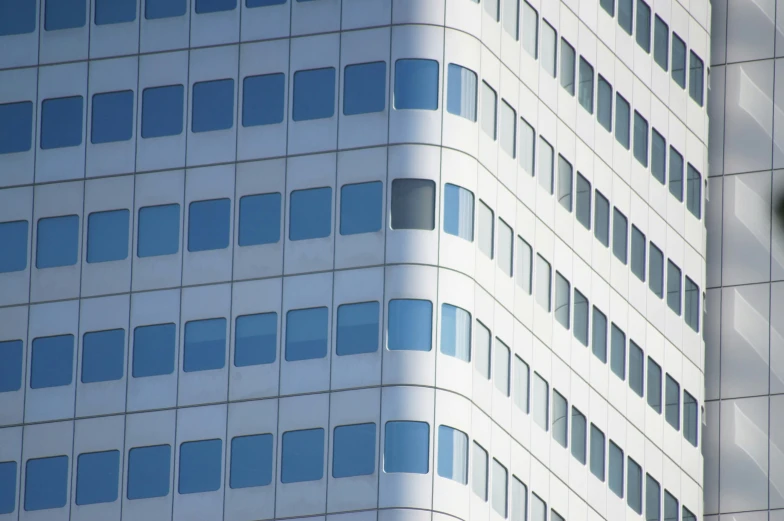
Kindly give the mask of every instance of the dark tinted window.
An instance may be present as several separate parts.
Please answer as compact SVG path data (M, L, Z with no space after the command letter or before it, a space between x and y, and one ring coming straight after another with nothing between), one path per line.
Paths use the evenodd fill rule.
M122 209L102 212L91 213L88 217L87 262L92 263L106 262L126 259L128 255L129 229L129 210Z
M17 461L0 462L0 514L12 514L16 509L17 485L16 481L17 465Z
M689 92L690 96L699 106L703 106L704 78L704 62L692 51L690 51L689 80Z
M591 424L590 433L590 469L592 474L601 481L605 482L605 438L604 433L593 424Z
M630 105L620 94L616 92L616 106L615 129L615 135L616 139L622 146L628 150L630 147Z
M586 463L586 443L587 429L586 418L579 410L572 406L571 420L572 418L571 437L571 453L573 457L583 465Z
M631 341L629 343L629 386L638 396L643 397L644 366L644 356L641 348L634 342Z
M438 106L438 94L439 66L437 61L423 59L398 59L395 64L394 105L396 109L415 109L436 110Z
M41 132L40 143L41 149L51 149L78 146L82 144L83 96L72 96L68 97L47 99L43 101L41 109Z
M123 377L125 356L125 331L121 329L85 333L82 342L82 355L81 378L82 383L89 383L118 380Z
M684 438L696 447L698 444L698 440L697 436L698 432L698 404L696 400L691 394L684 390L683 393L683 432Z
M636 28L635 34L637 43L646 53L650 53L651 27L651 10L649 5L642 0L637 0L637 5Z
M239 367L275 363L277 352L277 313L267 313L248 315L237 317L235 328L234 366Z
M628 241L628 222L626 216L621 213L617 208L613 208L613 255L625 265L627 263Z
M613 323L611 329L611 353L610 357L611 363L611 370L616 376L622 380L625 380L626 376L626 336L624 332Z
M77 28L83 27L86 22L86 18L87 0L45 0L41 4L45 6L44 26L47 31Z
M663 283L664 279L663 266L663 254L659 248L651 241L649 251L649 264L648 268L649 276L649 288L654 294L660 298L663 298Z
M293 241L330 237L332 229L331 213L332 209L332 188L327 187L292 191L290 197L290 208L289 239Z
M609 236L610 222L609 201L596 189L595 194L594 227L594 234L597 240L605 246L609 246Z
M178 135L182 133L183 125L183 115L184 89L183 85L172 85L168 86L156 87L144 89L142 97L142 129L141 133L143 138L151 138Z
M185 333L183 371L188 372L211 370L223 368L225 364L226 348L226 319L222 318L190 321L185 324Z
M599 75L598 79L597 94L597 120L608 132L612 132L613 98L613 91L612 87L605 78Z
M684 317L688 326L696 332L699 332L699 315L700 307L699 302L700 296L698 286L687 276L685 277L684 292Z
M668 71L669 65L669 26L656 14L654 25L654 60L665 72Z
M102 452L84 453L79 455L77 461L76 492L76 504L83 505L113 502L117 499L120 485L119 473L120 469L120 452L116 450Z
M579 291L575 287L574 292L574 336L580 343L586 346L588 345L589 327L589 303L586 297Z
M381 230L382 222L383 182L372 182L342 185L340 196L340 235L349 235L375 232Z
M287 313L285 357L287 361L296 361L323 358L328 354L328 343L329 313L327 307L291 310Z
M228 248L230 239L231 201L227 198L192 202L189 206L188 239L188 251L193 252Z
M628 492L627 499L627 503L630 508L639 514L642 514L642 469L635 461L628 457L627 476L627 488Z
M615 0L600 0L600 5L605 12L608 14L612 17L615 13Z
M334 429L332 477L341 478L374 474L375 468L376 444L376 426L373 422L364 424L339 426Z
M180 445L178 493L183 494L215 491L221 488L222 454L222 441L218 439L187 442Z
M186 13L187 5L187 0L145 0L145 18L149 20L172 17L181 16Z
M631 35L633 31L633 0L618 0L618 23L627 34Z
M592 350L593 353L601 362L606 363L607 359L607 322L606 315L594 306L592 316L593 321Z
M661 489L659 483L648 474L646 474L645 495L645 521L660 521L661 517Z
M293 121L301 121L328 118L334 116L335 94L335 68L322 68L318 69L298 71L294 73L293 106Z
M593 114L594 79L594 71L593 66L589 63L581 56L579 62L579 84L578 99L581 105L589 114Z
M646 391L648 405L658 413L661 414L662 410L662 371L660 365L648 356L647 393Z
M269 6L277 5L281 5L285 4L287 0L245 0L246 7L251 8Z
M665 420L675 429L680 431L680 385L667 373L665 381Z
M646 167L648 166L648 121L636 111L634 113L634 132L633 153L636 160L641 164Z
M32 355L30 387L33 389L64 386L70 385L73 378L74 348L74 336L70 334L35 338L32 343Z
M273 434L259 434L258 435L240 436L232 439L231 444L230 487L234 489L269 485L272 481L273 455Z
M66 505L68 501L68 489L69 457L59 456L27 460L25 476L24 510L31 511L60 508Z
M323 476L324 458L324 429L311 429L285 432L282 437L281 483L288 483L321 480Z
M351 65L344 68L344 88L343 111L344 115L352 115L377 112L385 110L386 94L386 63L381 61L370 63Z
M192 114L192 132L203 132L228 129L233 127L234 103L234 79L222 79L213 81L198 82L193 85ZM197 13L198 11L199 0L197 0ZM200 0L204 2L208 0Z
M575 209L576 217L579 223L583 225L587 230L591 230L591 184L583 175L578 172L576 180L575 201L576 204Z
M672 35L672 78L675 83L682 88L686 88L686 44L678 35L673 32Z
M203 14L224 11L229 11L235 9L237 5L237 0L195 0L195 10L197 14Z
M0 223L0 258L0 273L14 272L25 270L27 266L28 234L28 221L13 221L9 222Z
M646 240L645 236L636 226L632 225L631 240L631 271L640 281L645 282L646 276Z
M679 316L681 315L681 272L680 268L668 259L667 266L667 303L669 308Z
M336 353L340 356L376 352L378 348L379 336L379 320L380 306L379 302L363 302L361 303L345 304L338 306L337 329L337 340Z
M35 31L38 23L37 8L38 1L34 0L6 0L0 3L0 36L6 36L30 33ZM0 506L0 514L4 510Z
M687 166L687 193L686 204L687 208L697 219L701 219L702 187L702 178L700 173L689 163Z
M79 252L79 217L75 215L57 217L43 218L38 220L36 263L36 267L40 269L74 265L77 261Z
M611 491L621 499L624 497L624 452L614 442L610 441L609 444L608 467L608 484Z
M133 136L133 122L135 117L134 106L134 92L130 90L105 93L94 95L92 101L92 116L91 143L97 144L130 140Z
M98 25L131 22L136 19L136 0L95 0L95 24Z
M144 207L139 210L137 249L137 256L144 257L174 254L179 251L180 215L180 204L175 204Z
M662 184L665 184L666 174L666 157L667 151L666 142L663 136L655 129L652 129L651 146L651 172L654 178Z
M21 390L23 368L23 357L24 353L22 340L0 341L0 393Z
M33 104L29 101L0 104L0 154L23 152L30 150L32 145L33 119ZM4 23L3 16L0 16L0 29ZM14 0L9 0L9 6L12 1L16 4ZM22 0L26 2L30 0Z
M286 85L285 74L281 73L245 77L243 81L243 93L242 124L246 127L281 123L284 119L285 109L285 89Z
M280 239L282 197L280 193L269 193L265 194L248 195L240 198L238 246L246 246L278 243Z
M432 180L420 179L396 179L392 181L391 206L391 229L410 229L431 230L435 229L435 184Z
M176 330L174 323L136 327L134 333L132 373L133 377L146 377L171 374L174 370Z
M168 496L170 488L171 445L158 445L156 446L138 447L130 449L128 457L128 472L127 497L131 500Z
M669 192L679 201L683 201L683 177L684 163L682 155L671 146L670 148L669 175Z

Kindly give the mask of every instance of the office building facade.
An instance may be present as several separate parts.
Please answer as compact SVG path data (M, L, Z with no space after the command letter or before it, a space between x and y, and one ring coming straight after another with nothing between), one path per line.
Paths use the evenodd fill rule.
M711 11L708 1L563 0L0 0L0 521L327 519L331 521L703 519L705 211L709 123L705 106Z

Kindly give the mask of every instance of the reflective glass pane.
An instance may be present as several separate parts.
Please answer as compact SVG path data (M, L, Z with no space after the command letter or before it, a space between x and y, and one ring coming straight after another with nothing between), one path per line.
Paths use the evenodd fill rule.
M159 87L148 88L143 91L142 110L142 138L151 138L178 135L182 133L183 123L184 85L171 85Z
M438 429L438 454L437 469L438 475L465 485L468 481L468 438L466 434L461 431L445 425L440 425Z
M627 460L628 461L627 472L627 491L628 489L627 503L630 508L639 514L642 514L642 469L636 462L629 457Z
M391 229L410 229L435 230L435 182L425 179L394 179L392 183L391 204Z
M176 325L171 323L137 327L134 331L133 356L132 373L133 377L146 377L171 374L174 370L175 355Z
M664 521L679 521L679 507L678 500L673 496L668 492L670 491L665 490L664 497Z
M30 387L34 389L71 385L73 377L74 349L74 335L59 335L57 336L35 338L32 343L32 354Z
M637 0L637 10L635 35L637 44L648 54L650 51L651 29L651 8L644 0Z
M551 77L556 78L557 54L557 31L545 20L543 19L541 39L541 50L540 61L542 69L546 71Z
M472 192L456 185L447 183L444 188L444 232L460 237L470 242L473 242L474 214L474 196Z
M553 148L547 140L540 136L539 161L538 175L539 185L549 193L553 195L554 159L554 155Z
M32 146L33 104L29 101L0 104L0 154L23 152L30 150ZM4 23L4 17L0 14L0 35L2 35L2 27ZM12 10L16 9L16 1L12 0L8 0L9 4L13 1L14 8ZM3 4L0 4L0 13L3 13ZM34 10L36 4L31 2Z
M492 485L492 491L491 506L495 511L505 519L507 516L507 503L508 471L502 464L493 458Z
M296 361L323 358L327 356L328 348L329 313L327 307L319 307L317 308L301 309L288 311L286 321L286 339L285 360L290 361Z
M27 460L25 475L24 510L29 511L44 510L64 507L68 501L68 489L69 457L59 456Z
M551 308L551 267L549 262L544 259L541 255L537 254L536 277L536 300L539 305L547 311L550 312Z
M280 239L282 197L280 193L269 193L244 196L240 198L239 225L238 242L239 246L271 244L277 243Z
M192 133L229 129L233 127L234 103L234 79L222 79L212 81L200 82L193 84L192 117ZM197 0L197 13L199 0ZM236 0L229 0L235 3Z
M46 0L41 3L45 6L44 27L46 31L60 30L83 27L86 22L86 16L87 2L84 0Z
M618 24L627 34L631 35L633 31L633 0L618 0Z
M557 391L553 389L552 434L554 440L563 447L567 447L568 443L568 414L569 410L567 400Z
M179 251L180 213L180 204L169 204L165 205L144 207L139 210L137 249L137 256L144 257L174 254Z
M24 353L22 340L0 341L0 393L21 390L23 368L23 357Z
M504 221L499 218L498 223L498 254L497 258L499 267L504 274L510 277L512 276L513 256L513 231Z
M672 78L675 83L682 88L686 88L686 44L674 31L672 34Z
M187 9L187 0L145 0L145 18L149 20L172 17L181 16L185 14Z
M591 184L583 175L578 172L577 174L575 196L575 213L577 220L585 229L590 230L591 228Z
M661 521L661 492L659 483L648 474L646 474L645 497L646 495L645 508L645 521Z
M600 0L600 5L604 11L612 17L614 16L615 12L615 0Z
M527 487L515 476L513 476L511 491L512 501L511 521L526 521L528 517L527 514L528 510L527 505Z
M631 239L631 271L640 281L645 282L646 274L645 268L646 266L646 240L645 236L636 226L632 226Z
M222 439L212 439L182 443L180 447L179 468L179 478L178 493L185 494L216 491L220 489L221 485L222 455Z
M629 386L638 396L643 397L644 366L644 356L642 350L635 342L630 340L629 343Z
M698 443L698 439L697 435L698 431L698 405L696 400L691 394L684 390L683 395L683 432L684 438L696 447Z
M574 336L579 342L586 346L588 345L589 329L589 306L587 298L575 288L574 291Z
M624 453L614 442L610 441L609 444L608 469L608 482L610 490L621 499L624 497Z
M440 350L443 354L454 357L467 362L470 361L471 341L471 314L461 308L448 304L442 304L441 315L441 331Z
M380 302L364 302L363 303L343 304L338 307L337 325L336 352L338 356L377 352L379 340L379 324Z
M532 492L531 499L531 521L547 521L547 508L546 504L539 496Z
M473 462L472 469L472 491L483 501L487 501L488 497L487 483L488 481L488 454L480 445L475 442L473 443L472 458Z
M608 132L612 132L613 101L612 100L613 91L612 87L605 78L599 75L598 79L597 94L597 120Z
M423 422L403 421L388 421L385 426L384 459L384 471L388 473L398 472L409 473L427 474L429 470L429 425Z
M669 26L656 14L654 25L654 50L653 54L654 60L665 72L668 71L669 61Z
M579 85L578 100L580 104L589 114L593 114L594 79L594 71L593 66L589 63L581 56L580 58L579 73Z
M626 216L621 213L617 208L614 208L613 215L613 255L625 265L627 263L628 233L628 222Z
M417 59L399 59L395 63L394 105L396 109L413 109L434 110L438 109L438 91L439 77L438 62L433 60Z
M477 117L476 109L477 103L477 75L471 70L451 62L448 66L447 101L447 112L466 118L471 121L476 121Z
M494 353L494 362L493 377L496 388L505 396L510 396L510 351L509 347L496 337L496 343Z
M482 81L481 98L482 102L481 115L481 127L484 133L494 140L496 139L497 100L497 95L495 90L486 83Z
M697 219L701 219L702 191L702 178L700 173L690 164L687 165L687 190L686 204L687 208Z
M196 201L189 204L188 239L188 251L193 252L228 248L230 237L231 200L226 198L201 201Z
M656 129L652 129L651 148L651 172L654 178L662 184L665 184L666 172L666 154L667 150L666 146L666 142L664 138Z
M681 315L681 270L672 261L668 259L667 266L667 303L669 308L679 316Z
M634 113L634 134L633 153L636 160L646 168L648 165L648 121L640 115L636 110Z
M572 208L572 186L573 172L572 165L564 157L559 154L558 159L558 174L557 199L560 205L568 211L571 212Z
M537 59L538 55L538 13L527 1L522 0L522 44L523 48L533 59Z
M14 272L25 270L27 266L28 234L28 221L13 221L9 222L0 223L0 243L2 247L0 250L0 273Z
M562 36L561 41L561 51L560 74L560 86L569 94L573 96L575 92L575 65L576 58L574 49Z
M120 469L120 451L115 450L102 452L84 453L79 455L77 461L76 492L76 504L83 505L113 502L118 499L118 490L121 485L119 477Z
M647 393L647 401L649 406L654 409L657 413L661 414L662 410L662 374L661 367L652 358L648 357Z
M571 416L572 420L571 433L571 453L573 457L583 465L586 463L586 439L587 431L586 418L579 410L572 406L572 411Z
M271 74L245 77L243 81L243 87L242 126L247 127L280 123L284 120L285 108L285 92L286 82L284 72Z
M190 321L185 324L185 335L183 371L190 372L220 369L225 366L226 348L226 318L215 318L211 319Z
M503 19L502 24L505 31L516 40L518 39L518 29L519 7L519 0L504 0L503 6Z
M375 471L376 443L376 423L363 424L339 426L334 429L333 452L333 460L332 477L339 478L367 475L372 475Z
M521 118L520 123L520 164L524 171L531 176L535 176L535 130L525 119Z
M277 351L277 313L267 313L248 315L237 317L235 328L234 366L239 367L275 363Z
M672 147L670 147L669 176L669 192L679 201L683 201L683 177L684 163L682 155Z
M680 431L680 385L667 373L665 381L665 420L675 429Z
M624 381L626 377L626 336L624 332L613 323L611 329L611 362L610 364L612 372L619 378Z
M689 80L689 92L690 96L699 106L703 107L704 77L704 65L702 60L692 51L690 51Z
M130 213L128 209L91 213L88 217L87 262L92 263L107 262L127 259L128 254L129 234L129 225Z
M0 462L0 514L12 514L16 509L17 483L16 481L17 461Z
M494 213L484 202L480 200L478 210L478 240L479 250L490 259L494 259Z
M359 64L346 66L344 70L344 88L343 111L344 115L352 115L384 111L386 99L386 62L380 61L371 63Z
M525 240L518 236L517 239L517 282L526 294L530 295L532 291L532 248Z
M566 329L570 329L570 303L571 291L569 282L558 272L556 272L555 283L555 309L554 311L556 320Z
M234 489L269 485L272 481L273 455L273 434L259 434L257 435L241 436L233 438L231 442L230 487Z
M592 352L594 356L604 363L607 361L607 322L606 315L594 306L592 315L593 323L592 348Z
M609 202L597 189L595 193L594 230L594 235L597 240L605 246L609 246L610 215L609 206Z
M157 446L137 447L129 450L127 497L131 500L168 496L170 488L171 445L158 445Z
M492 333L481 322L477 320L476 325L474 347L475 370L486 379L490 379L491 334Z
M40 142L41 150L79 146L82 142L83 96L78 96L48 99L43 101L41 109L41 133Z
M517 407L525 413L529 414L529 378L530 372L528 364L519 357L515 355L514 364L514 402Z
M195 10L197 14L203 14L224 11L229 11L235 9L237 5L237 0L195 0Z
M648 268L649 276L649 288L654 294L660 298L662 298L664 293L664 275L663 271L664 267L663 253L661 251L655 244L651 242L649 250L649 264Z
M328 187L292 191L290 195L290 206L289 239L293 241L330 237L332 229L331 213L332 209L332 188Z
M97 144L130 140L133 136L133 123L135 118L134 105L134 92L130 90L125 91L104 93L94 95L92 101L92 114L91 143ZM133 7L133 15L135 19L135 0L129 0ZM128 0L123 0L119 3L128 3ZM108 3L115 0L103 0ZM97 8L99 0L95 0Z
M83 337L82 350L81 379L82 383L89 383L120 380L124 375L125 347L125 331L121 329L110 330L85 333Z
M95 25L131 22L136 19L136 0L95 0Z
M324 462L324 430L320 428L285 432L282 437L281 466L281 483L289 483L311 481L316 481L322 479Z
M348 235L377 232L382 229L383 182L377 181L373 182L343 185L340 194L340 235Z
M533 417L535 422L543 429L547 431L549 427L549 385L538 373L534 372L533 387Z
M590 434L590 467L591 473L601 481L604 482L605 478L605 437L603 432L591 423Z
M684 506L682 508L682 521L697 521L697 519L695 515L689 510Z
M424 300L404 299L389 300L388 318L387 349L395 350L431 351L432 334L432 302Z
M31 33L35 31L38 23L37 14L37 0L5 0L0 2L0 36L7 36ZM0 506L0 513L2 509Z
M616 92L616 106L615 129L615 135L616 139L622 146L628 150L630 147L630 105L620 94Z
M515 111L503 98L500 109L500 144L503 151L512 158L516 158L516 126L517 116Z

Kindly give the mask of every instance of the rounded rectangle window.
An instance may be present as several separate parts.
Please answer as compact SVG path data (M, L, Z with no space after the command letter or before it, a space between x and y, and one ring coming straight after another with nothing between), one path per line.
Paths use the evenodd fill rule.
M399 110L404 109L438 110L438 103L439 65L437 61L426 59L398 59L395 64L394 108Z

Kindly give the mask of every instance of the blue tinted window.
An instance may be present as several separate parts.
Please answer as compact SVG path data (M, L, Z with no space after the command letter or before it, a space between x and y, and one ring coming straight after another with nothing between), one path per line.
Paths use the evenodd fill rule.
M175 324L171 323L136 327L134 331L133 354L132 373L133 377L146 377L171 374L174 370L176 329Z
M287 313L286 338L286 346L285 357L287 361L295 361L322 358L326 356L328 348L328 333L329 313L326 307L292 310Z
M156 19L180 16L186 14L187 0L145 0L145 18L149 20Z
M231 203L229 198L193 202L189 205L188 250L194 252L227 248L229 244Z
M14 513L16 506L16 473L17 463L14 461L8 461L6 462L0 462L0 515L5 514Z
M236 8L237 4L237 0L195 0L195 10L197 14L201 14L232 10Z
M293 121L299 121L329 118L334 115L335 93L335 68L330 68L297 71L294 75L293 104Z
M77 458L76 504L80 505L113 502L118 498L120 453L116 450L81 454Z
M240 200L240 216L238 241L240 246L260 245L277 243L280 239L281 211L281 201L282 197L280 193L270 193L244 196Z
M386 423L385 430L384 457L384 471L389 473L394 472L401 472L427 474L429 469L429 425L423 422L401 421L391 421Z
M437 469L438 475L458 482L462 484L468 484L468 439L466 434L456 429L441 424L438 429L438 454Z
M95 24L98 25L131 22L136 19L136 0L95 0Z
M75 215L57 217L43 218L38 220L36 266L40 269L73 265L77 263L79 246L79 217Z
M352 115L379 112L385 110L386 94L386 63L382 61L370 63L346 66L344 70L344 90L343 111L344 115Z
M331 221L332 191L330 187L309 189L293 191L290 196L290 211L289 240L300 240L329 237L331 233L332 225Z
M281 123L284 118L285 106L285 74L281 73L245 77L243 81L243 95L242 124L246 127ZM256 7L249 4L248 7Z
M91 142L97 144L130 140L133 135L133 121L135 117L134 108L134 92L130 90L105 93L94 95L92 103L92 119Z
M477 104L477 76L473 71L453 63L448 64L447 109L449 113L454 114L475 122L477 118L476 106Z
M341 189L340 218L340 235L348 235L375 232L381 230L382 222L382 209L383 187L382 181L343 185Z
M88 218L87 262L92 263L113 261L126 259L128 255L129 221L129 211L124 209L110 211L91 213Z
M12 222L0 223L0 273L13 272L25 270L27 266L27 250L28 228L28 221L14 221Z
M30 511L60 508L67 504L68 496L67 486L68 482L69 465L68 456L59 456L27 460L26 467L24 503L24 510Z
M401 350L430 351L431 346L432 302L424 300L397 299L389 301L389 307L387 347L391 350Z
M449 234L458 236L468 241L473 241L474 225L474 196L472 192L456 185L450 184L446 184L444 190L444 231Z
M217 130L230 129L233 125L234 103L234 79L228 79L195 83L193 87L192 132L204 132ZM197 13L199 3L197 0Z
M156 206L144 207L139 210L137 253L138 257L145 257L174 254L179 251L180 214L180 204L169 204Z
M151 138L178 135L182 133L183 125L184 88L182 84L158 87L148 88L143 91L142 110L142 138Z
M438 106L438 62L433 60L417 59L398 59L395 65L394 105L396 109L415 109L436 110Z
M277 5L281 5L285 4L287 0L246 0L246 7L251 8Z
M73 96L69 97L47 99L42 102L41 133L40 143L41 149L50 149L79 146L82 142L83 96Z
M170 483L171 445L157 445L153 446L131 448L129 452L127 496L129 500L163 497L169 495Z
M35 31L37 24L36 8L37 4L37 0L0 0L0 36L6 36L30 33ZM2 507L0 507L0 513L2 513Z
M282 439L282 458L281 483L289 483L320 480L323 476L324 456L324 429L312 429L284 432Z
M217 439L188 442L180 444L179 475L178 493L183 494L215 491L221 488L222 451L222 440Z
M273 454L273 434L260 434L255 435L236 437L231 440L230 487L234 489L269 485L272 480Z
M0 104L0 154L23 152L30 150L32 145L32 139L33 107L32 102L28 101L11 103ZM2 27L3 21L3 0L0 0L0 28ZM20 0L4 0L15 3Z
M332 474L334 478L340 478L373 474L375 470L376 442L376 425L372 423L340 426L334 429L333 454L333 465Z
M236 318L234 365L240 367L274 363L277 351L277 312L241 316Z
M87 0L45 0L45 30L49 31L83 27L86 22L86 12Z
M379 302L365 302L353 304L345 304L338 307L336 353L340 356L376 352L378 348L379 328L379 314L380 306Z
M13 340L0 342L0 393L5 392L17 391L21 388L23 367L23 340ZM1 496L3 491L0 491Z
M124 363L125 331L121 329L110 330L86 333L83 337L82 350L82 356L81 379L82 383L89 383L118 380L122 378L124 373Z
M31 379L30 387L34 389L71 385L72 380L74 352L74 335L57 335L59 336L41 337L33 339L32 348Z
M199 320L187 322L185 326L185 337L183 370L187 372L211 370L223 368L225 364L226 342L226 319L222 318Z
M448 304L442 304L441 317L441 340L440 349L442 353L459 359L465 361L470 361L471 341L471 314L461 308Z

